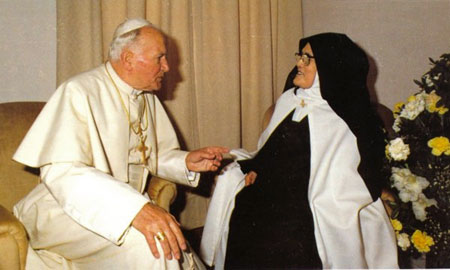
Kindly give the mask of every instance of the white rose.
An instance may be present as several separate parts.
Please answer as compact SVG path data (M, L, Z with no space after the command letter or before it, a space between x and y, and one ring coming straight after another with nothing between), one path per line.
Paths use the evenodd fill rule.
M401 247L402 250L405 251L410 247L410 243L409 236L405 233L400 233L402 234L397 234L397 243L399 247Z
M402 139L403 138L398 138L394 139L389 142L388 150L389 154L393 159L397 161L402 160L406 160L409 154L410 154L410 150L409 145L404 143Z

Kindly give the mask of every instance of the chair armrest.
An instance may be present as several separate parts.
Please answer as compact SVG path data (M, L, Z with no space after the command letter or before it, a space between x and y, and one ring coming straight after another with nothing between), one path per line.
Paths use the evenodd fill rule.
M170 210L170 204L176 199L177 191L176 184L167 180L158 177L152 176L148 187L147 192L150 198L155 201L157 205L163 208L169 212Z
M26 231L21 223L14 215L1 205L0 206L0 254L2 254L2 258L0 261L0 269L25 269L25 264L28 247L28 240L26 235Z

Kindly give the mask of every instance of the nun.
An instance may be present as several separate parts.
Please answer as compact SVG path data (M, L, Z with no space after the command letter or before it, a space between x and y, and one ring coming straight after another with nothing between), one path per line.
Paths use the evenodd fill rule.
M369 66L366 54L347 35L336 33L323 33L300 40L296 66L289 75L284 92L277 101L268 125L261 135L258 144L258 150L252 153L241 150L231 151L238 157L236 161L226 167L218 179L208 213L201 246L201 253L205 262L219 269L266 268L306 268L310 269L333 268L398 268L395 235L380 197L382 188L386 181L380 173L384 154L384 136L381 123L371 106L366 82Z

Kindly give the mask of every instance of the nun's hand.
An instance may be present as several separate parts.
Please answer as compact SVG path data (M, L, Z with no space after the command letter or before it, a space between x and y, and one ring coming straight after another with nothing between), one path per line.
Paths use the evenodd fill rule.
M248 186L254 184L257 176L256 172L252 171L250 171L250 172L246 174L245 179L245 186Z

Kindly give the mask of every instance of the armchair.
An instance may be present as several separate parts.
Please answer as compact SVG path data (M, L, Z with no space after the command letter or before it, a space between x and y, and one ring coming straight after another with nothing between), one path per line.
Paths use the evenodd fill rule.
M36 117L44 106L45 102L12 102L0 104L0 205L0 270L6 270L25 269L25 265L28 245L28 241L25 229L18 219L12 215L12 207L39 183L39 170L27 167L14 161L11 159L15 151ZM171 203L173 202L176 196L176 184L163 179L154 177L149 181L147 191L150 197L160 206L168 211Z

